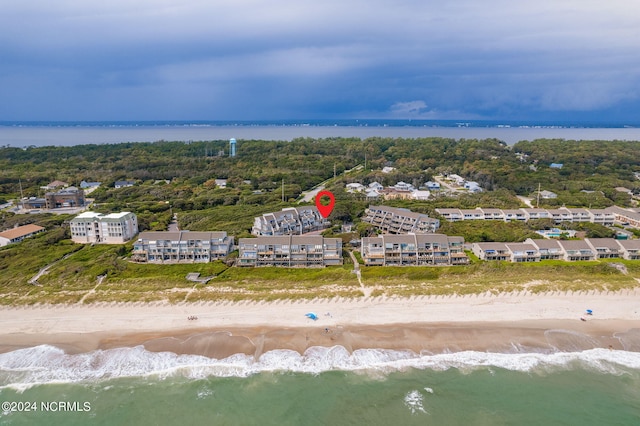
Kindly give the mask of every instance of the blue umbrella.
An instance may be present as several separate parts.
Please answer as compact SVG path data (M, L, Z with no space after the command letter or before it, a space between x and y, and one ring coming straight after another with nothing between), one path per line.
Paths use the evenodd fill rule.
M586 313L590 315L594 312L590 309L587 309L586 312Z
M305 316L315 321L316 319L317 321L318 317L315 313L311 312L306 314L305 315Z

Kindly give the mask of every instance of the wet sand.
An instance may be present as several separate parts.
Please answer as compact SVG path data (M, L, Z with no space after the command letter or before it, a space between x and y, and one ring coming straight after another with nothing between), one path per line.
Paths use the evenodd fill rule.
M238 353L258 356L274 349L287 349L303 353L310 347L340 345L351 351L367 348L403 350L431 354L469 350L506 353L519 352L579 351L598 347L640 352L640 292L627 291L622 293L545 295L518 294L406 299L348 299L266 303L206 303L177 305L159 304L109 304L0 308L0 352L44 344L54 345L70 353L142 345L150 351L200 355L220 359ZM314 311L319 318L314 321L304 315ZM586 315L586 307L593 310L593 315Z

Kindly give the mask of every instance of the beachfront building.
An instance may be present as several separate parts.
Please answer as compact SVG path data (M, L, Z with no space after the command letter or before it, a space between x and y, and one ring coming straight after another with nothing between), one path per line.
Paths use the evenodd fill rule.
M582 240L564 240L532 239L528 238L524 243L504 243L500 242L482 243L474 243L471 250L482 260L499 260L515 262L527 262L543 260L589 261L600 259L612 259L621 258L629 260L640 260L640 240L618 240L611 238L589 238Z
M622 248L615 239L611 238L586 238L585 241L595 253L597 259L601 259L620 258L622 255Z
M254 238L240 238L238 246L239 252L237 265L247 267L273 266L280 267L322 267L342 264L342 240L338 238L326 238L319 235L288 235L284 236L261 236Z
M564 252L562 247L558 241L554 239L533 239L529 238L524 242L531 245L537 248L540 255L540 260L561 260L564 256Z
M115 213L104 215L100 213L90 212L85 212L73 218L70 222L70 227L72 240L76 243L90 243L121 244L131 240L138 232L138 226L137 217L134 213L128 212Z
M640 260L640 240L634 239L636 240L616 240L622 249L622 258L628 260Z
M417 213L411 211L407 209L383 206L370 206L365 210L365 215L362 220L367 223L371 224L384 233L393 234L420 233L431 233L436 232L440 225L440 220L431 218L425 214Z
M233 249L233 237L229 237L226 232L195 232L183 230L172 232L142 232L134 244L132 260L140 262L159 263L203 263L225 258Z
M558 241L561 246L563 250L563 259L567 261L590 261L596 259L596 251L584 240L560 240Z
M362 239L361 253L366 266L422 266L455 265L466 264L470 261L464 252L464 238L431 233L425 234L412 233L404 235L383 234L376 237L366 237Z
M513 243L491 242L485 243L472 243L472 251L480 260L493 260L514 262L518 263L523 262L537 262L541 260L541 255L539 251L533 244L525 243Z
M0 247L6 246L6 245L20 242L26 238L30 237L45 230L46 229L42 227L37 225L31 224L20 226L1 232L0 233Z
M329 221L320 214L316 206L286 207L281 212L267 213L255 218L251 233L257 236L299 235L316 231L320 231L329 227Z

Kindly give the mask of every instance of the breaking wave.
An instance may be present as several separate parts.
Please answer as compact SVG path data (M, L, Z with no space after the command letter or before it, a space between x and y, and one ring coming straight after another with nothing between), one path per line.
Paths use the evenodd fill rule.
M47 344L0 354L0 388L25 389L37 384L97 381L126 377L139 377L150 376L161 378L181 376L196 379L211 377L244 377L263 372L276 372L283 371L315 374L335 370L360 372L376 375L383 375L412 368L420 369L445 370L453 368L469 373L480 368L494 367L514 371L544 374L563 369L587 369L608 374L624 374L630 370L640 370L640 353L605 349L592 349L579 352L531 353L512 353L508 354L471 351L437 354L418 354L408 351L377 349L360 349L351 353L341 346L325 347L310 347L303 355L291 350L274 350L265 353L257 359L250 355L238 354L222 359L214 359L196 355L180 355L169 352L150 352L142 346L101 350L78 354L67 354L61 349Z

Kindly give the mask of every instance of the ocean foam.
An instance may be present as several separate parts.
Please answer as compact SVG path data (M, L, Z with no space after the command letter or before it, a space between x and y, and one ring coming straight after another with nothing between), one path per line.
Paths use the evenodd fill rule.
M424 397L418 390L414 390L407 393L404 398L404 404L408 407L412 414L416 414L420 412L423 413L428 414L424 407L423 403Z
M22 389L36 384L110 380L122 377L184 377L197 379L211 377L244 377L262 372L272 372L285 371L315 374L333 370L363 372L374 376L414 368L440 371L454 368L464 372L491 367L515 371L545 374L561 369L588 369L608 374L625 374L629 369L640 370L640 353L603 349L592 349L579 352L531 353L492 353L471 351L437 354L418 354L408 351L377 349L362 349L349 353L343 346L323 347L311 347L303 355L291 350L275 350L264 353L258 360L249 355L238 354L219 360L196 355L179 355L168 352L149 352L143 346L102 350L79 354L67 354L62 350L52 346L42 345L0 354L0 388L7 387Z

